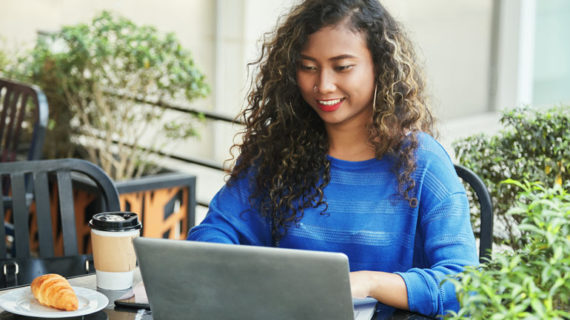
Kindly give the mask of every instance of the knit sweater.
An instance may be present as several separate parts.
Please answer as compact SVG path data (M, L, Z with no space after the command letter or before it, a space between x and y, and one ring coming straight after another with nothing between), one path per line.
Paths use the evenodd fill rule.
M368 270L399 273L406 285L410 310L432 316L459 308L453 284L449 282L439 285L446 275L462 272L464 266L478 264L474 237L469 218L469 206L465 191L456 174L452 162L442 146L429 135L421 133L418 137L419 146L415 153L417 168L413 174L415 185L412 193L418 200L417 207L412 207L398 192L398 182L393 170L395 157L385 156L380 160L375 159L354 162L341 160L329 157L331 180L323 191L328 208L322 215L322 207L305 209L303 217L299 223L288 228L288 232L279 243L280 247L289 248L341 252L348 256L351 271ZM191 229L188 236L188 240L267 246L271 246L271 232L266 218L261 217L256 208L252 208L248 199L251 189L248 178L244 177L222 188L211 201L208 213L201 224Z

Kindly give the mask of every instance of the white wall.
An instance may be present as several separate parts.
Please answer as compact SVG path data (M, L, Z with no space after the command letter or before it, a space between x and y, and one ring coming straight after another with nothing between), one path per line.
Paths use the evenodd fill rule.
M437 117L443 120L447 120L463 116L476 114L488 111L487 98L489 87L489 71L491 14L492 0L432 0L428 1L418 0L385 0L383 2L392 15L404 25L415 44L419 55L424 64L432 100Z
M111 10L119 13L139 24L148 24L156 26L161 32L175 32L183 45L191 49L194 54L197 63L205 69L206 74L211 75L213 68L213 40L215 33L214 2L207 0L170 0L166 1L144 0L100 0L96 1L82 0L2 0L0 15L0 36L4 37L8 45L29 46L34 43L37 30L56 31L63 25L73 24L90 21L100 10Z
M518 106L532 103L532 89L533 67L532 69L534 38L534 14L535 0L507 0L501 2L500 13L500 25L498 59L497 90L498 93L493 102L497 109L509 109Z
M382 1L388 9L404 26L415 43L419 56L425 67L430 91L438 117L446 120L488 111L487 99L489 88L489 72L491 12L492 0L457 0L453 1L443 0L386 0ZM243 51L234 61L243 66L256 57L259 47L259 40L264 32L272 31L279 16L297 1L291 0L218 0L218 4L232 2L232 6L221 10L222 14L226 11L231 13L224 16L224 24L229 22L225 19L232 19L236 26L242 23L241 28L237 27L229 30L234 33L241 32ZM242 87L238 88L226 83L223 90L230 88L235 97L239 97L238 91L243 95ZM221 47L225 54L234 48L229 45ZM233 111L233 107L226 108Z

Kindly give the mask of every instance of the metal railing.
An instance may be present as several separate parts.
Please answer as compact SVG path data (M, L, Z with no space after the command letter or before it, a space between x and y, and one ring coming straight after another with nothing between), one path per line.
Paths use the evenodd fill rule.
M178 104L161 101L155 101L148 99L142 99L135 96L125 95L107 91L106 94L116 96L123 98L130 99L138 103L173 111L204 117L208 121L218 121L230 124L237 124L242 125L243 123L234 118L219 113L196 109L191 107ZM225 173L226 169L222 164L212 160L188 156L184 156L160 150L151 149L147 150L156 155L179 161L184 163L191 164L220 171ZM197 205L208 207L209 203L197 200ZM138 146L144 150L146 148Z
M138 103L173 111L203 117L207 120L212 121L219 121L231 124L237 124L242 125L243 123L236 119L220 113L197 109L179 104L171 103L159 100L158 102L150 99L145 99L137 97L133 95L120 94L115 92L106 90L105 94L134 101ZM223 165L211 160L187 156L183 156L158 150L150 149L151 153L183 162L197 165L221 171L225 171ZM149 150L141 146L140 145L139 148Z

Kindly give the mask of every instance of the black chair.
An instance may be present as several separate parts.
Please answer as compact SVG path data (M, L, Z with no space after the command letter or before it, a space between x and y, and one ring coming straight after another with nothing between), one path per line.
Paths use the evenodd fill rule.
M455 169L458 176L471 187L475 194L480 205L480 233L479 237L480 241L479 248L479 259L481 263L491 259L491 253L493 241L493 214L492 199L487 188L482 180L472 171L461 165L455 164Z
M0 162L10 162L20 160L40 160L48 123L48 118L49 110L47 100L43 92L38 87L0 78ZM9 183L6 179L2 179L2 190L3 200L5 208L9 208L10 203L8 195ZM33 198L31 191L26 194L28 206ZM31 186L26 180L27 189L30 190ZM10 226L7 226L7 232L11 232Z
M89 260L89 256L79 254L76 227L73 193L75 189L77 178L82 181L89 180L95 185L102 201L102 210L107 211L120 211L120 204L117 190L113 182L103 170L88 161L77 159L59 159L51 160L23 161L0 163L0 175L10 180L11 202L13 221L15 255L11 257L6 245L6 236L4 228L0 228L0 254L1 262L0 269L3 273L0 286L8 282L8 273L19 278L18 284L28 283L41 273L54 272L59 273L65 276L70 276L94 271L82 265L77 266L77 261L84 263ZM60 221L56 227L61 231L63 246L63 256L68 258L55 257L55 240L53 236L52 219L52 208L59 208L56 221ZM29 208L26 199L26 181L29 177L32 181L35 206L36 206L36 226L31 223ZM30 246L30 230L37 227L38 252L31 253ZM5 212L3 202L0 203L0 220L5 221ZM57 198L50 194L50 188L56 185Z
M47 100L43 92L38 87L0 78L0 162L9 162L19 160L40 160L47 127L49 110ZM27 157L17 158L23 151L27 150ZM26 125L32 128L31 132L26 131Z

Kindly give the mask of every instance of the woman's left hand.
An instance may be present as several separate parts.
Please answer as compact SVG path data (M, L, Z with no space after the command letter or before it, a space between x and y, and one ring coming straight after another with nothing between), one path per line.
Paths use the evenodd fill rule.
M365 298L371 296L372 282L373 282L368 271L358 271L354 272L350 272L350 281L352 296L355 298Z
M372 297L387 305L406 310L408 309L408 301L406 285L402 277L397 274L375 271L356 271L350 273L350 277L351 293L354 298L361 298Z

